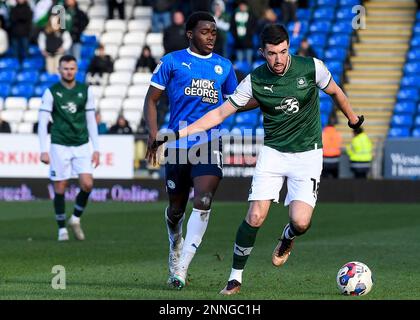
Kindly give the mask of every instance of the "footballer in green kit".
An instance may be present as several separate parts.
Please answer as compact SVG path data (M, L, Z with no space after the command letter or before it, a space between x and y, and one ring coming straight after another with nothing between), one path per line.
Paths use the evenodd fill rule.
M242 275L245 265L254 245L257 233L267 216L271 203L279 201L279 193L286 178L288 191L284 204L289 207L289 222L284 228L280 239L272 255L272 262L274 266L280 267L288 260L295 238L303 234L309 229L313 212L316 202L322 167L322 137L319 102L319 89L330 95L348 120L348 125L352 128L360 127L363 122L363 116L357 116L352 109L346 96L334 80L323 62L315 58L295 56L289 53L289 37L285 28L277 23L265 27L261 35L261 45L260 52L267 62L250 73L237 87L234 94L229 97L227 101L186 128L176 132L175 136L180 138L212 128L237 111L244 108L251 99L256 99L263 113L265 134L264 145L259 153L248 200L250 204L247 216L238 229L235 242L232 269L226 287L219 293L229 295L239 292L242 282Z
M38 133L41 150L41 162L50 165L50 178L54 183L54 207L57 223L59 228L58 235L58 241L65 241L69 239L68 232L66 228L65 199L64 195L69 180L74 174L79 177L80 191L76 198L73 214L69 220L69 225L72 229L76 239L84 240L85 236L80 223L80 218L87 204L90 193L93 187L93 169L99 165L100 157L98 145L98 135L95 117L95 106L93 94L87 85L78 82L74 79L77 72L77 60L72 56L67 55L61 58L59 64L60 81L46 90L42 98L42 104L39 111L39 122ZM51 146L47 151L47 125L51 116L53 123L51 129ZM93 153L89 145L89 137L93 147Z

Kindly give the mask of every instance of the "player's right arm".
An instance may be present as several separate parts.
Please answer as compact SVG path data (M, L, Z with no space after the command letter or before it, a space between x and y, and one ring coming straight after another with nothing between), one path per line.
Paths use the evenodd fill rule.
M49 164L50 161L47 146L48 128L47 130L48 124L53 107L53 97L50 90L48 88L44 93L42 100L42 104L39 110L38 123L38 136L40 144L40 152L41 150L40 158L41 162L46 163L44 164Z
M163 91L151 85L148 90L145 100L144 109L144 117L147 129L149 134L148 139L148 145L146 154L146 158L148 162L154 165L158 164L157 163L157 157L156 153L157 149L153 145L156 140L158 130L157 117L157 104L163 92Z

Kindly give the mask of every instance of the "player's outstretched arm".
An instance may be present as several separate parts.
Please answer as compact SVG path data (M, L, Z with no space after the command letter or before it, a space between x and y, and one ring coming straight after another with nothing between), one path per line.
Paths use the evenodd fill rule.
M215 109L209 112L199 119L190 125L183 129L179 130L179 136L177 135L180 138L200 132L205 131L223 122L226 118L235 113L238 109L233 106L227 99L222 105Z
M347 97L342 90L336 83L332 78L330 82L324 92L331 96L334 101L339 108L347 118L349 127L354 128L360 127L364 120L364 116L357 116L350 105L349 101Z

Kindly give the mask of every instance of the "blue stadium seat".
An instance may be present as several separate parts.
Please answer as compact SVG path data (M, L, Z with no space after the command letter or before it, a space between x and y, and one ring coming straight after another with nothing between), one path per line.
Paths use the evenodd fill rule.
M416 22L416 23L413 28L413 31L415 34L420 33L420 22Z
M394 114L391 119L391 126L394 127L412 127L413 123L413 118L411 115L399 114Z
M16 70L20 68L20 64L17 58L0 58L0 69L9 69Z
M20 83L34 84L39 81L38 80L39 76L39 72L38 71L28 70L24 70L17 74L16 81Z
M361 1L359 0L339 0L339 5L344 7L347 6L352 6L352 7L356 5L360 5L361 3Z
M420 34L414 34L414 36L412 38L410 42L411 48L419 47L420 45Z
M43 83L39 85L37 85L35 86L34 91L34 95L35 97L39 97L43 95L46 89L50 87L50 83Z
M416 127L420 127L420 115L417 115L414 120L414 126Z
M352 6L348 6L344 7L339 7L336 13L336 19L339 20L352 20L353 18L353 17L357 14L352 12Z
M10 94L11 88L10 84L2 83L0 83L0 97L5 98L7 98Z
M22 69L36 70L40 70L44 68L45 64L45 61L43 57L42 58L38 58L38 57L36 58L29 58L25 59L22 63Z
M39 81L42 83L52 83L57 82L61 79L60 78L58 74L50 74L47 72L43 72L39 77Z
M327 37L325 34L321 33L313 33L308 36L308 42L313 49L316 48L324 48L327 42Z
M34 86L31 84L15 84L11 89L11 95L17 97L24 97L28 99L32 97L34 92Z
M320 20L314 20L311 24L309 28L309 30L311 33L315 33L317 32L327 34L330 32L331 26L331 22Z
M221 123L221 127L222 129L226 129L230 131L230 129L231 129L234 122L235 115L232 115L227 118Z
M42 54L38 46L36 45L31 45L28 50L29 55L32 57L42 57Z
M302 22L303 21L307 21L311 19L312 14L312 10L310 9L298 9L297 12L297 16L298 20Z
M333 19L335 15L335 8L331 7L320 7L316 9L315 8L313 15L313 19L322 19L333 20ZM330 0L320 0L323 1L332 1Z
M409 62L405 64L403 69L404 71L404 73L413 74L411 73L416 73L416 74L420 72L420 63L418 62Z
M301 36L305 35L308 31L309 30L309 26L308 22L304 21L301 21L300 29L299 31L299 35ZM291 22L287 24L287 29L290 35L293 33L294 29L295 22Z
M330 47L325 50L325 58L328 59L332 59L341 61L345 61L345 60L347 56L347 50L343 48L339 47Z
M401 87L419 87L420 85L420 76L413 74L412 74L404 76L401 80Z
M236 61L234 64L234 68L246 74L249 74L251 70L252 66L246 61Z
M290 46L291 47L299 48L302 41L303 36L295 36L297 37L292 36L289 38Z
M236 114L235 121L235 125L248 125L252 127L256 125L258 121L258 113L250 111L246 112L244 112Z
M410 129L407 127L391 127L388 133L388 138L396 138L409 137L410 135Z
M417 127L413 129L412 134L413 137L420 138L420 127Z
M415 47L413 48L408 52L407 56L408 60L420 60L420 49L419 47Z
M330 36L328 40L328 45L330 46L334 46L348 48L351 42L350 37L349 35L335 34L334 34Z
M329 114L325 113L321 113L320 116L321 122L321 126L324 127L328 124Z
M253 70L260 66L261 65L266 63L266 61L265 60L261 60L259 59L257 60L253 63L252 68Z
M312 46L313 51L315 52L316 58L323 60L325 56L325 52L324 47L318 46Z
M397 99L400 100L407 100L418 101L419 99L419 90L416 88L406 87L404 87L400 89L397 95Z
M86 81L86 72L81 72L81 71L77 73L75 79L76 77L76 81L83 83L87 82Z
M420 11L417 11L416 16L416 20L419 21L420 21Z
M332 60L326 60L324 61L327 67L331 73L333 73L342 74L344 70L344 66L342 61Z
M339 33L349 35L353 32L353 27L352 29L351 21L347 21L343 20L341 21L337 21L333 24L331 29L332 33Z
M5 70L0 71L0 83L9 83L7 84L13 83L16 77L16 71L7 69Z
M332 7L336 7L338 3L338 0L318 0L317 2L318 6L325 6Z
M399 101L395 104L394 109L394 113L397 114L407 114L414 115L414 114L416 111L416 103L412 101Z
M332 110L333 108L333 104L331 99L326 98L322 98L321 100L320 98L320 112L323 113L329 114Z

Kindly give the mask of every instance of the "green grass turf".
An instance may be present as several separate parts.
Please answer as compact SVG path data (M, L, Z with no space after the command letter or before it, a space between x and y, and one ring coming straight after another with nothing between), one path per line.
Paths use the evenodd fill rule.
M269 216L261 229L244 273L244 282L240 294L233 297L221 297L218 293L224 286L230 272L233 244L237 228L243 219L247 209L248 203L227 203L215 202L206 235L190 267L190 285L181 291L170 290L166 285L168 248L166 228L163 219L163 213L166 203L146 204L90 203L83 219L83 225L87 238L84 242L77 242L72 236L68 243L58 243L56 239L57 233L51 201L40 201L28 203L12 203L0 202L0 299L227 299L420 299L420 274L418 270L420 259L420 205L388 204L321 204L317 206L310 231L296 241L291 257L285 266L279 269L271 266L271 254L287 218L287 210L281 205L273 205ZM346 297L339 295L335 280L338 270L345 262L356 260L366 263L373 271L375 284L371 292L363 297ZM54 276L51 272L53 265L63 265L66 269L66 290L53 290L50 282ZM68 213L72 205L67 203Z

